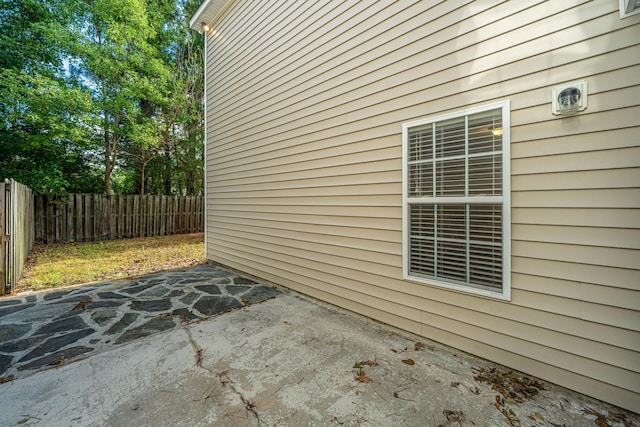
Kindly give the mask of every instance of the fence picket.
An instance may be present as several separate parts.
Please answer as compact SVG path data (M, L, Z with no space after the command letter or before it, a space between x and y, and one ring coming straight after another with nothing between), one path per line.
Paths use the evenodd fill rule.
M161 196L160 199L160 214L159 212L160 219L159 234L161 235L165 234L166 226L166 196Z
M82 199L80 194L75 194L74 196L75 202L74 223L75 241L83 241L83 235L82 231L83 231L81 219L82 217Z
M62 239L65 232L66 221L63 221L62 204L57 202L54 206L55 214L54 221L56 228L55 232L56 240Z
M123 196L115 195L117 196L113 196L115 201L117 205L117 213L114 218L117 225L115 235L112 236L112 239L119 238L124 238L124 222L125 224L124 215L124 201Z
M75 241L74 225L73 221L74 203L74 199L73 195L69 195L65 209L67 231L66 236L66 242Z
M165 235L199 232L203 232L204 202L201 196L114 195L70 194L67 200L62 201L44 196L34 196L34 225L36 241L46 243L69 242L75 241L80 242L110 239Z

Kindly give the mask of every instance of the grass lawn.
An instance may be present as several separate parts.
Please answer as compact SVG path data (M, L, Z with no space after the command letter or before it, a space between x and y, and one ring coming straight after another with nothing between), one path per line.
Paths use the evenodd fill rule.
M204 263L204 250L203 233L166 236L79 243L44 245L36 245L28 259L23 275L16 288L17 293L32 290L39 290L69 285L121 278Z

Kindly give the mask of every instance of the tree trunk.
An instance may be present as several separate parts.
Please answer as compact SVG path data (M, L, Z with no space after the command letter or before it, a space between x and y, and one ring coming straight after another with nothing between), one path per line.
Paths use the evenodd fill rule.
M169 150L165 150L165 171L164 181L165 191L165 195L169 195L172 194L172 181L171 158L171 154Z
M104 130L103 128L104 136L105 160L105 177L104 181L105 185L105 193L109 195L113 194L111 184L111 175L113 168L111 164L111 145L109 133L109 115L108 111L105 111L104 116Z
M107 195L111 195L113 194L110 178L111 180L111 175L110 173L105 171L105 192Z
M195 195L195 173L191 172L187 172L186 176L187 176L186 184L186 188L187 194L191 196Z
M113 194L111 183L111 179L112 173L114 169L116 161L117 150L116 141L117 136L112 134L110 138L109 135L107 131L105 146L105 192L108 196Z
M145 194L145 174L146 162L143 162L141 166L140 187L140 194L143 195Z

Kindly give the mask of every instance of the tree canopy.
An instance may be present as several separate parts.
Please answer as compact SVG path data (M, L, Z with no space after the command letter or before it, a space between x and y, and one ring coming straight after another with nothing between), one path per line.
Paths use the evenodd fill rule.
M83 192L177 194L201 194L203 190L203 73L202 36L188 28L188 18L198 5L198 0L0 0L0 178L13 178L29 186L37 193L62 195L68 192Z

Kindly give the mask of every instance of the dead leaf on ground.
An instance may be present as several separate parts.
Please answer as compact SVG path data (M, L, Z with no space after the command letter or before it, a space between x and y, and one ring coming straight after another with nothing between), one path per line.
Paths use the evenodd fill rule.
M595 424L599 427L611 427L607 420L607 417L606 417L602 414L590 409L589 409L584 408L582 412L588 415L592 415L596 417L594 421Z
M443 410L443 414L444 414L446 418L448 423L451 423L456 422L461 425L465 420L464 412L461 410L454 411L450 410Z
M427 346L421 342L417 342L414 347L415 351L419 351L419 350L424 348Z
M408 365L412 365L411 366L415 365L415 361L411 359L405 359L403 360L402 361L402 362Z
M11 375L8 375L0 377L0 384L2 384L13 381L15 377L13 374L9 374Z
M450 387L457 387L462 383L458 382L451 382L450 385Z
M495 368L473 368L474 379L479 382L484 382L491 385L492 389L499 392L504 398L513 400L514 403L520 403L534 398L538 394L540 390L544 390L544 384L539 381L535 378L519 374L513 371L501 371Z
M635 425L627 419L625 415L621 413L618 413L609 411L607 418L610 421L623 424L626 427L634 427Z
M291 323L287 321L285 321L282 322L284 325L291 326Z
M361 369L365 366L371 366L371 367L380 365L375 361L373 360L368 360L366 361L358 361L353 365L353 369Z
M501 410L502 413L507 419L512 426L515 425L520 425L520 421L516 414L513 410L512 408L505 408Z
M85 310L87 305L93 301L89 298L88 300L84 300L79 302L73 307L71 311L80 310Z
M360 382L366 383L373 382L373 379L363 374L360 374L355 377L356 380Z
M49 363L49 365L56 366L54 365L59 365L65 362L65 358L64 356L60 356L59 358Z

